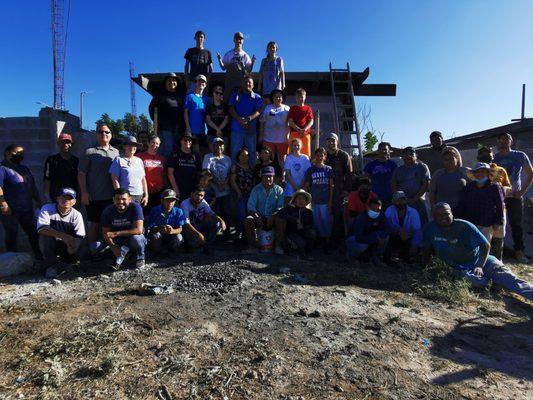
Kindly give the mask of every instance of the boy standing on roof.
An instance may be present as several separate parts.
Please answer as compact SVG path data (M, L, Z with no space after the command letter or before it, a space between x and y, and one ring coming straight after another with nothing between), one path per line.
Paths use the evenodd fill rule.
M194 90L195 84L195 78L199 75L203 75L208 79L208 82L213 69L211 52L203 47L206 35L203 31L199 30L195 34L194 38L196 42L196 46L192 48L188 48L184 56L186 61L184 71L187 81L187 86L190 90Z
M311 158L311 136L310 129L314 122L313 111L311 107L305 104L306 96L306 91L300 87L296 92L296 100L297 104L290 107L288 118L288 123L290 128L289 143L296 138L302 140L302 153Z
M243 49L244 36L242 32L236 32L234 35L234 48L226 53L223 58L218 52L217 57L221 69L226 72L224 94L224 100L228 102L232 94L240 88L244 77L251 73L256 58L254 54L251 58Z

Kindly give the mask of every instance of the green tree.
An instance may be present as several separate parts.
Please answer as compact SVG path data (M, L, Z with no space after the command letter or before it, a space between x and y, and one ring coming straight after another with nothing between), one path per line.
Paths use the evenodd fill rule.
M364 153L368 153L372 152L375 146L378 142L378 138L377 137L373 132L369 131L368 130L364 136Z
M150 133L148 134L152 134L153 132L153 124L151 120L144 114L140 114L138 118L141 129L144 129Z
M114 137L120 134L124 129L124 125L122 119L114 120L106 113L105 113L101 115L101 118L96 121L96 125L103 124L107 125L110 129Z

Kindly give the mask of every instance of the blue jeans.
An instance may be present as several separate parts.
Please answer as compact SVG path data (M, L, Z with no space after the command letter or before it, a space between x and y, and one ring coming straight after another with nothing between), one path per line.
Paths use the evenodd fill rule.
M473 270L467 270L459 271L459 275L469 281L473 287L483 287L487 286L490 280L495 285L520 295L529 300L533 300L533 285L515 276L512 271L503 264L503 263L493 256L489 256L483 268L483 277L478 277L475 275Z
M236 162L236 156L239 150L246 147L249 152L249 162L251 167L255 166L256 162L256 155L257 151L256 146L257 136L255 132L248 132L244 133L238 132L232 132L231 135L230 145L231 149L231 156L233 161Z
M113 239L114 243L119 246L124 246L128 248L129 252L134 253L136 257L136 260L145 260L145 249L147 242L146 237L142 234L140 235L133 235L129 237L117 237ZM100 253L107 248L107 244L102 241L97 241L90 246L91 253Z
M161 143L159 150L159 154L163 156L168 160L172 155L174 150L175 140L176 142L175 134L171 131L163 130L158 133Z
M355 236L350 236L346 238L347 257L352 258L357 258L368 249L370 248L371 256L371 260L376 260L381 259L384 253L387 246L386 242L381 248L377 244L372 244L358 243L355 238ZM387 240L388 243L388 237Z
M150 249L155 253L160 253L164 245L169 251L175 251L183 241L182 234L166 234L159 232L149 233L149 239Z

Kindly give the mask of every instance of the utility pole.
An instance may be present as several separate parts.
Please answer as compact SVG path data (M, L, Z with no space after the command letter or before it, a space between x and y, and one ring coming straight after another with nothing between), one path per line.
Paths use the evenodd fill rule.
M80 128L83 129L83 116L84 104L83 106L84 96L88 93L85 91L81 91L80 94L80 118L79 116L80 122Z
M130 93L131 109L131 114L135 117L137 116L136 109L136 94L135 85L132 79L134 76L134 64L131 60L129 63L130 89Z

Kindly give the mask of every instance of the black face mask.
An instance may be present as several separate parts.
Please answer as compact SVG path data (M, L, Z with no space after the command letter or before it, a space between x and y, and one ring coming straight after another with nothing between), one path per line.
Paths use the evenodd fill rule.
M489 155L482 155L484 156L480 156L478 159L479 162L488 163L490 164L493 161L491 156Z
M23 153L19 153L11 156L11 162L15 164L19 164L23 161L24 157L24 155Z
M398 210L405 210L406 208L406 204L397 204L396 206Z
M367 198L369 196L370 192L370 190L359 190L359 196L362 198Z

